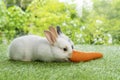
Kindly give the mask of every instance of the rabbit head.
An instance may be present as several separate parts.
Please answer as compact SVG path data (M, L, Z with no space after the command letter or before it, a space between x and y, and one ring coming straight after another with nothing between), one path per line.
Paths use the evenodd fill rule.
M71 45L72 49L74 48L74 44L72 40L62 32L60 26L58 26L56 27L58 35L68 41Z
M58 33L57 32L56 28L50 27L49 26L49 31L44 31L46 37L49 43L50 43L51 51L52 52L55 59L55 61L68 61L72 53L72 48L70 43L65 39L63 37L59 37Z

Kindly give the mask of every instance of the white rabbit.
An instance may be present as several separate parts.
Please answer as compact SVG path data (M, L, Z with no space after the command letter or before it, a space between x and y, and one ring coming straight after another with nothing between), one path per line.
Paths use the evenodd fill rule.
M74 44L72 40L62 32L60 27L58 26L56 27L58 35L68 41L71 45L72 49L74 48Z
M39 60L48 62L55 61L69 61L70 55L71 57L72 49L71 44L67 41L61 37L59 37L55 28L51 27L48 29L51 31L44 31L46 38L43 38L38 36L32 35L24 36L14 39L11 43L9 47L9 58L15 60L26 61L30 61Z

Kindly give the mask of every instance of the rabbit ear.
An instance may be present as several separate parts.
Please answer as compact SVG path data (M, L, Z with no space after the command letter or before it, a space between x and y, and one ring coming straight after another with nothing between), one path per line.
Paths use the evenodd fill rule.
M48 31L44 31L44 33L46 37L49 42L49 43L53 45L56 41L56 37L54 36L52 32Z
M62 33L60 26L56 26L57 32L59 35Z
M54 27L50 26L49 29L54 35L57 39L58 36L57 31Z

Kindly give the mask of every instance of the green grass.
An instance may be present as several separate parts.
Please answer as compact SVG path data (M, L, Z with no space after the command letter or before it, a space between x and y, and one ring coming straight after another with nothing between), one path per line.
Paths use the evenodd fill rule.
M12 61L8 60L8 58L6 54L7 52L7 46L5 45L0 45L0 80L120 80L120 46L107 46L99 45L101 46L95 45L97 46L91 45L86 45L76 46L77 51L78 50L85 51L98 51L103 53L104 55L104 57L100 59L94 60L87 62L74 63L70 62L52 62L48 63L42 62L30 62Z

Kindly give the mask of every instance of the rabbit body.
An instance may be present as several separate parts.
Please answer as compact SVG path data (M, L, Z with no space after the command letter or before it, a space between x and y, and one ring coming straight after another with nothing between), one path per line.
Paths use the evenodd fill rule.
M69 43L63 39L59 37L59 39L58 37L55 43L54 41L54 45L51 45L47 39L45 38L40 37L35 35L27 35L29 36L24 36L14 39L10 45L9 50L9 58L14 60L27 61L31 61L38 60L50 62L51 61L68 61L68 59L70 56L72 52L71 45L69 45ZM69 49L68 50L67 52L63 51L63 49L65 46Z

